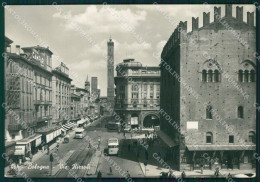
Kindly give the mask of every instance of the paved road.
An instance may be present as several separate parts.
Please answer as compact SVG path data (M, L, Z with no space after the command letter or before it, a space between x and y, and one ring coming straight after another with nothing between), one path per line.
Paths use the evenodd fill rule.
M111 158L118 167L112 166L104 157L104 151L107 147L108 139L112 137L117 137L120 141L124 137L122 133L108 131L104 127L104 123L100 123L100 120L98 120L86 128L86 134L85 138L81 139L74 139L74 130L71 134L70 143L61 143L58 151L57 152L53 150L54 156L54 160L52 164L52 175L50 176L50 168L49 155L45 155L40 158L33 163L33 166L43 167L43 169L31 169L30 166L24 166L22 170L27 176L32 177L72 177L77 178L84 177L96 177L96 174L87 175L88 165L93 158L96 151L93 147L89 149L89 142L86 138L90 138L92 143L98 144L98 138L101 137L100 149L101 153L101 157L95 158L96 162L98 165L98 170L100 170L102 174L102 177L123 177L120 175L124 172L129 171L132 177L144 177L140 165L137 161L130 158L111 156ZM110 166L112 170L112 174L110 174Z

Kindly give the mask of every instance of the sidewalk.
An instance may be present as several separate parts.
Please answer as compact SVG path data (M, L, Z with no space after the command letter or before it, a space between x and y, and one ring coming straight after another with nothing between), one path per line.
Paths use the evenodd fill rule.
M90 175L94 175L96 174L99 163L102 153L101 151L96 150L96 151L92 157L90 163L89 161L90 169L85 171L87 172L84 174L84 177L89 177Z
M21 166L27 166L32 163L34 163L39 159L45 155L47 155L47 150L43 151L44 150L40 150L35 154L33 156L32 161L28 160L21 164ZM54 143L49 146L50 152L51 153L53 149L55 149L57 145L57 142L62 142L62 138L64 138L60 136L58 140ZM7 176L11 177L13 176L7 175L7 171L9 171L9 165L5 167L4 172L6 175L4 176L8 177ZM69 134L71 139L73 136L73 131L72 130ZM18 164L18 168L19 170L19 166Z
M140 163L141 168L143 172L146 177L156 177L161 176L161 172L169 172L169 169L163 168L158 168L157 166L151 165L144 166L144 163ZM200 178L215 177L214 175L215 171L211 170L204 170L202 175L200 170L196 170L192 171L185 171L186 177L187 178ZM251 169L247 170L241 170L237 169L231 170L233 169L226 170L228 169L222 169L224 170L220 170L220 174L219 177L221 178L225 178L228 176L229 172L232 176L238 174L255 173L255 170ZM173 173L176 178L180 178L182 172L178 171L173 171ZM145 168L146 170L146 175L145 172Z

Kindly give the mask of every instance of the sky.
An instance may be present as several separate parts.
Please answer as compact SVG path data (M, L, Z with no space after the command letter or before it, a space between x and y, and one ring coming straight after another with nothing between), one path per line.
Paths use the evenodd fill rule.
M191 31L191 21L192 17L199 17L199 27L201 27L203 21L202 17L204 12L210 12L210 22L213 22L214 5L113 5L106 4L102 5L59 5L55 4L46 6L20 6L16 5L8 6L8 10L5 11L5 35L13 41L12 48L12 52L15 52L15 45L19 45L22 47L36 46L37 45L48 47L53 53L52 64L53 68L57 67L61 62L65 63L69 68L70 76L73 80L72 84L78 87L84 88L84 83L88 74L89 82L91 77L98 76L98 86L101 90L101 96L107 96L107 71L106 67L107 63L107 42L111 36L114 43L114 56L115 66L126 58L133 58L144 66L158 66L160 61L152 55L160 55L163 47L170 36L180 21L187 21L188 25L188 32ZM255 12L253 4L244 6L244 20L246 23L246 11ZM215 5L221 8L221 15L224 16L224 5ZM235 18L235 9L237 5L233 5L233 10L232 14Z

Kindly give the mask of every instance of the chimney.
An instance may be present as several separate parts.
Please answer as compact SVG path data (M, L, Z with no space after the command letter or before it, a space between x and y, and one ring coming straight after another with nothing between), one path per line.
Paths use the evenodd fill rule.
M242 21L243 21L243 7L241 6L242 7L237 6L236 9L236 16L237 20Z
M214 7L214 22L219 21L217 20L221 19L221 7Z
M249 13L251 12L247 12L247 24L250 26L254 26L254 12Z
M203 27L209 25L210 21L210 13L209 12L207 13L203 12Z
M232 17L232 5L230 4L226 4L225 7L225 16L228 17Z
M6 52L11 53L11 46L9 44L6 48Z
M19 55L20 55L20 45L16 45L16 54Z
M199 22L199 18L198 17L196 18L192 17L192 31L199 29L198 28Z

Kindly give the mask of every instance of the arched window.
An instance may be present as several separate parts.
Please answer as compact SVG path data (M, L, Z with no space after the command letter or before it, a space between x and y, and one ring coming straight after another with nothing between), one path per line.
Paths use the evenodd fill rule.
M239 70L238 74L238 78L239 82L243 82L243 71L241 70Z
M249 133L249 141L250 143L254 143L254 145L256 141L255 140L255 132L251 131Z
M212 145L213 141L213 134L211 132L207 132L206 135L206 143L211 143Z
M208 82L212 82L213 77L213 73L212 70L209 70L208 73Z
M216 82L220 82L220 72L217 70L215 70L214 73L214 81Z
M244 82L248 82L249 80L249 71L247 69L244 73Z
M203 70L202 73L202 82L206 82L207 80L207 74L206 70Z
M256 71L252 70L250 72L250 82L255 82L255 72Z
M240 119L244 118L243 107L244 106L239 106L238 109L238 118L242 118Z
M212 119L212 111L211 113L212 110L212 106L208 105L206 109L206 119Z

